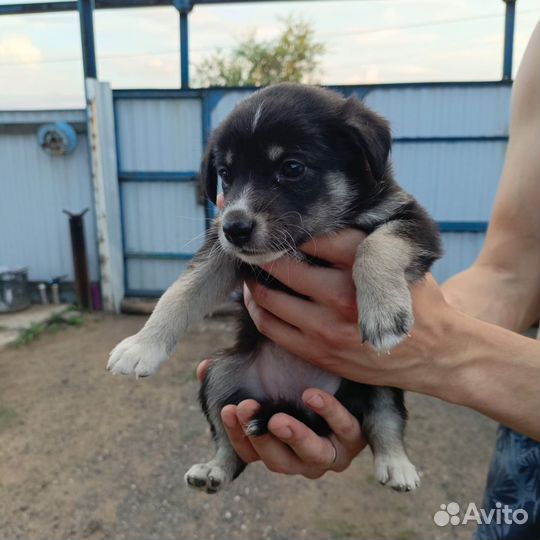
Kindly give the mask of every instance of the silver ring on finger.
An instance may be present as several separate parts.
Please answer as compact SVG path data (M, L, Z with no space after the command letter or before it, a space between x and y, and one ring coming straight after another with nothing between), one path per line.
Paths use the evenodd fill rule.
M330 441L332 447L333 453L333 457L328 467L331 468L334 466L337 460L337 454L338 456L337 450L334 444Z

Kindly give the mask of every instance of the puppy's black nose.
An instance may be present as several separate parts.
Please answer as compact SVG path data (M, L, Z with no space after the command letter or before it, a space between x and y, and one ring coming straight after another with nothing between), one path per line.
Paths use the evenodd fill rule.
M223 231L227 239L236 246L241 247L247 243L250 238L255 225L255 222L251 220L234 220L236 221L224 222L223 225Z

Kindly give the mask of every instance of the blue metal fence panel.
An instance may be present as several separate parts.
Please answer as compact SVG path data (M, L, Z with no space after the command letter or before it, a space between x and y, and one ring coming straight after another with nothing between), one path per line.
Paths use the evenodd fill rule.
M399 143L394 145L392 153L396 179L408 191L415 196L438 221L488 221L491 211L496 188L503 162L506 142L444 142L442 143L407 144Z
M403 86L376 87L365 95L364 102L391 122L393 137L425 137L480 136L507 135L511 86L507 84L477 85L464 83L463 85Z
M166 289L185 268L187 261L201 246L206 228L205 207L199 197L196 179L202 153L203 136L201 99L191 91L171 97L163 96L155 97L132 95L119 92L115 99L115 108L119 172L121 191L126 268L125 283L128 294L150 294L154 291Z
M93 281L98 281L98 263L92 189L86 135L79 133L77 147L71 155L56 157L46 154L38 145L35 132L4 133L0 131L0 266L27 266L30 280L47 280L60 275L67 275L69 280L73 279L71 248L67 218L61 211L66 209L72 212L79 212L86 208L92 209L84 218L87 250L90 276ZM0 129L3 124L29 125L59 121L83 123L85 119L84 111L12 111L0 113Z
M186 270L189 261L169 260L137 259L127 259L129 295L134 296L160 296L178 277L182 273Z
M202 149L202 107L198 98L179 99L120 99L115 99L120 172L167 171L198 171Z
M476 257L484 241L486 223L489 218L504 158L508 129L511 84L497 83L441 83L384 85L334 88L346 95L355 95L390 121L394 140L392 155L396 177L399 183L422 203L441 225L443 231L456 230L443 233L445 257L434 266L434 274L440 282L470 265ZM250 95L253 90L234 89L229 91L210 90L214 103L210 118L211 128L215 128L240 101Z
M127 252L188 252L195 253L204 241L205 221L203 207L198 203L196 191L193 184L185 183L176 184L168 183L130 183L122 185L122 195L124 212L124 240Z
M232 90L228 91L216 90L210 90L210 94L213 94L214 101L210 117L210 128L213 129L219 125L234 108L239 103L244 99L246 99L254 90Z

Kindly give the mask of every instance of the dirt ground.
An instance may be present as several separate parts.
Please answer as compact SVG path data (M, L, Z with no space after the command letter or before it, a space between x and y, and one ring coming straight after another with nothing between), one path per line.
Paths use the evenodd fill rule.
M193 493L184 486L183 475L190 465L211 456L209 430L196 401L198 385L194 373L198 361L228 342L231 319L204 320L181 344L173 357L153 378L138 380L112 376L104 369L109 350L123 337L133 334L144 323L144 317L87 315L81 328L69 328L54 335L46 335L24 347L0 351L0 539L133 539L326 539L333 538L406 539L471 538L470 526L436 527L432 517L441 504L453 501L481 505L483 484L495 436L495 424L474 412L419 395L408 394L410 417L407 439L410 456L422 472L422 485L415 493L399 494L377 484L372 475L370 453L366 450L344 474L329 474L317 481L271 474L260 464L251 465L226 493L215 495Z

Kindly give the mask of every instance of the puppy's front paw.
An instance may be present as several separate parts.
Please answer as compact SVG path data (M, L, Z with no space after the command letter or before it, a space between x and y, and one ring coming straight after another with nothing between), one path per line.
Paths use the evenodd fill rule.
M359 323L362 339L369 342L377 351L388 351L399 344L409 333L414 323L414 319L411 310L407 308L395 306L383 308L378 306L362 312Z
M184 476L186 485L194 489L202 490L210 494L217 493L225 484L226 474L223 468L209 462L193 465Z
M114 374L135 375L137 378L152 375L163 361L167 360L167 354L164 348L160 345L155 344L143 339L138 334L125 339L116 346L110 354L107 366L107 369Z
M397 491L411 491L417 488L420 483L420 479L415 467L410 461L405 453L394 456L376 456L374 464L375 468L375 477L381 484L386 485Z

